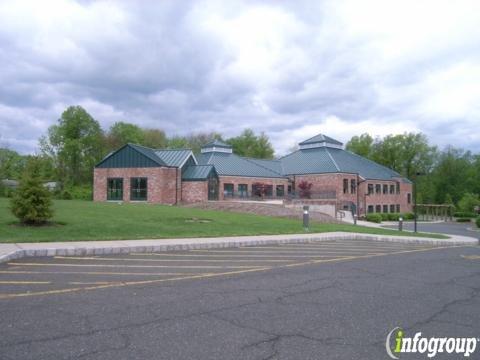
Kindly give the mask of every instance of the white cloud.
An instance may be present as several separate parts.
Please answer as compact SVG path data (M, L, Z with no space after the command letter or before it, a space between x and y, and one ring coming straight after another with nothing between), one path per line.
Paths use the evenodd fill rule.
M142 126L159 127L171 134L182 134L194 131L219 131L232 137L248 126L268 134L280 154L297 142L321 132L343 141L365 132L380 136L407 131L424 131L434 144L451 144L479 151L480 93L480 2L473 0L428 0L422 1L342 0L283 2L228 1L208 0L197 2L155 2L51 0L0 2L0 116L0 135L21 152L34 152L37 137L57 120L67 105L81 104L107 129L114 121L130 121Z

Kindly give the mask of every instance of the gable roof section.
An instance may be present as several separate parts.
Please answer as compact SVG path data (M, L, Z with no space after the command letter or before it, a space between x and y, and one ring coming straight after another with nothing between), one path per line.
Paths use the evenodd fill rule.
M216 175L215 167L212 165L192 165L187 167L185 171L182 175L182 181L202 181L207 180L212 172L214 171Z
M146 167L154 167L167 166L154 152L153 150L142 146L131 144L127 144L116 151L109 154L94 167L99 168L123 168Z
M324 142L337 145L343 145L343 143L332 138L322 134L319 134L315 136L304 141L298 144L301 145L305 145L309 144L318 143Z
M177 167L181 167L187 160L191 155L196 163L198 162L190 149L161 149L159 150L154 150L155 155L161 159L167 166Z
M233 154L212 152L213 153L204 153L199 156L199 164L206 165L214 165L219 176L235 176L252 177L275 178L283 178L284 176L266 167L260 165L248 159Z

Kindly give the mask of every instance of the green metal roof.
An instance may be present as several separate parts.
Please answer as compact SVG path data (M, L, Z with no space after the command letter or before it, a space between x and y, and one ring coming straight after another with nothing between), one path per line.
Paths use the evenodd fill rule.
M337 145L342 145L344 144L332 138L322 134L319 134L315 136L304 141L298 144L301 145L305 145L309 144L318 143L324 142Z
M185 171L182 175L182 180L185 181L200 181L207 180L212 172L212 171L216 173L215 168L213 165L192 165L187 167Z
M204 153L199 156L198 163L205 165L207 164L214 165L218 175L225 176L238 176L253 177L276 178L282 178L284 176L264 166L262 166L246 158L243 158L234 154L228 153L210 152L212 153Z
M108 168L109 167L115 168L122 167L154 167L158 166L175 167L179 167L185 163L190 156L195 157L190 149L162 150L164 149L157 150L134 144L127 144L118 150L107 155L96 167Z
M167 166L178 167L182 166L189 157L194 155L190 149L161 149L159 150L154 150L155 155L163 161Z
M253 162L258 165L264 167L277 173L281 175L283 175L283 169L282 162L279 160L258 159L254 158L246 157L243 158L247 160Z
M392 178L403 178L400 174L386 167L351 152L340 149L325 147L306 149L299 150L280 159L283 167L283 175L331 173L357 173L362 177L366 179L385 180L392 180Z
M202 148L216 147L227 148L232 148L232 146L221 141L217 139L214 140L202 146Z

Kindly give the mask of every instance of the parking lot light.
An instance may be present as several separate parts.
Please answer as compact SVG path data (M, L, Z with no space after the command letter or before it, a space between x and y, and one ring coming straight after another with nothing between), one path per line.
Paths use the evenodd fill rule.
M399 231L403 231L403 217L399 217L399 221L398 228L399 226Z

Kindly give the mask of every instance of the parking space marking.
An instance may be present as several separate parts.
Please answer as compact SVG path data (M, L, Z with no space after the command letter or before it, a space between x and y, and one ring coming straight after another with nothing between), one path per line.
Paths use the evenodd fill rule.
M461 255L461 257L469 260L480 260L480 256L478 255Z
M227 266L207 265L203 266L185 265L125 265L121 264L117 265L111 264L63 264L41 263L8 263L8 265L17 266L15 265L28 266L34 266L57 267L91 267L128 268L174 268L197 269L247 269L260 267L262 266Z
M427 251L440 249L453 248L450 246L439 246L426 248L395 251L384 253L369 253L365 251L361 254L352 255L340 254L334 257L330 256L317 256L317 252L310 252L310 255L305 256L305 261L300 261L260 266L194 266L144 265L136 265L92 264L77 264L34 263L12 262L7 264L16 268L34 266L38 266L46 268L58 266L63 267L78 267L82 268L89 267L123 268L177 268L200 269L208 268L221 269L233 269L230 271L225 271L198 273L194 272L180 273L176 276L126 281L127 280L107 282L107 281L89 282L87 278L85 281L71 281L70 284L75 285L79 284L88 286L80 286L40 291L29 290L21 293L6 293L0 294L0 299L9 299L14 298L47 295L64 294L101 289L153 284L191 279L192 280L259 272L277 269L304 266L325 263L331 263L384 256ZM238 247L233 250L227 250L227 252L233 252L232 258L236 258L235 254L241 253L241 256L246 256L244 251L240 251ZM191 259L191 263L195 263L198 259ZM220 251L222 250L205 250L211 252ZM100 275L105 273L98 271L94 271ZM71 271L77 275L83 273ZM275 254L272 250L267 254ZM298 257L298 255L290 255L290 257ZM222 255L211 254L213 257ZM203 257L209 254L201 253ZM250 257L256 254L247 254ZM273 256L283 256L278 254ZM156 275L161 276L161 273ZM113 273L116 275L120 273Z
M196 260L182 259L144 259L122 258L116 258L94 257L85 257L77 258L71 257L55 256L54 258L58 259L79 260L109 261L122 261L155 262L193 262L191 261L200 262L290 262L295 260L287 260L289 259L281 260L274 260L268 259L270 260L248 259L243 260L237 259L232 259L228 260L222 259L208 259L210 260L204 259Z
M243 255L241 254L234 254L230 255L212 254L211 257L221 257L230 258L234 257L235 258L244 257L269 258L308 258L317 257L321 258L328 257L333 257L330 255L321 256L319 255L278 255L260 254L262 255L248 254ZM208 253L196 254L175 254L153 253L147 253L143 254L137 253L132 253L131 256L156 256L189 257L197 257L207 258L209 257ZM195 259L191 259L191 261L198 261Z
M73 275L77 274L82 275L119 275L123 276L127 275L128 276L132 275L143 276L177 276L187 274L185 273L160 273L130 272L93 272L71 271L19 271L11 270L9 271L0 271L0 274L40 274L59 275L66 274Z
M269 254L275 254L279 253L284 255L289 254L295 255L298 254L303 254L307 255L310 254L314 255L319 254L327 255L340 254L350 253L357 254L355 253L364 254L366 251L358 250L319 250L321 251L313 250L305 250L301 249L295 250L285 250L279 249L274 251L271 249L264 248L262 249L253 249L239 248L235 250L191 250L196 252L218 254L254 254L261 255L262 253ZM377 250L375 253L379 253Z
M0 281L0 285L29 285L46 284L51 284L51 282L49 281Z

